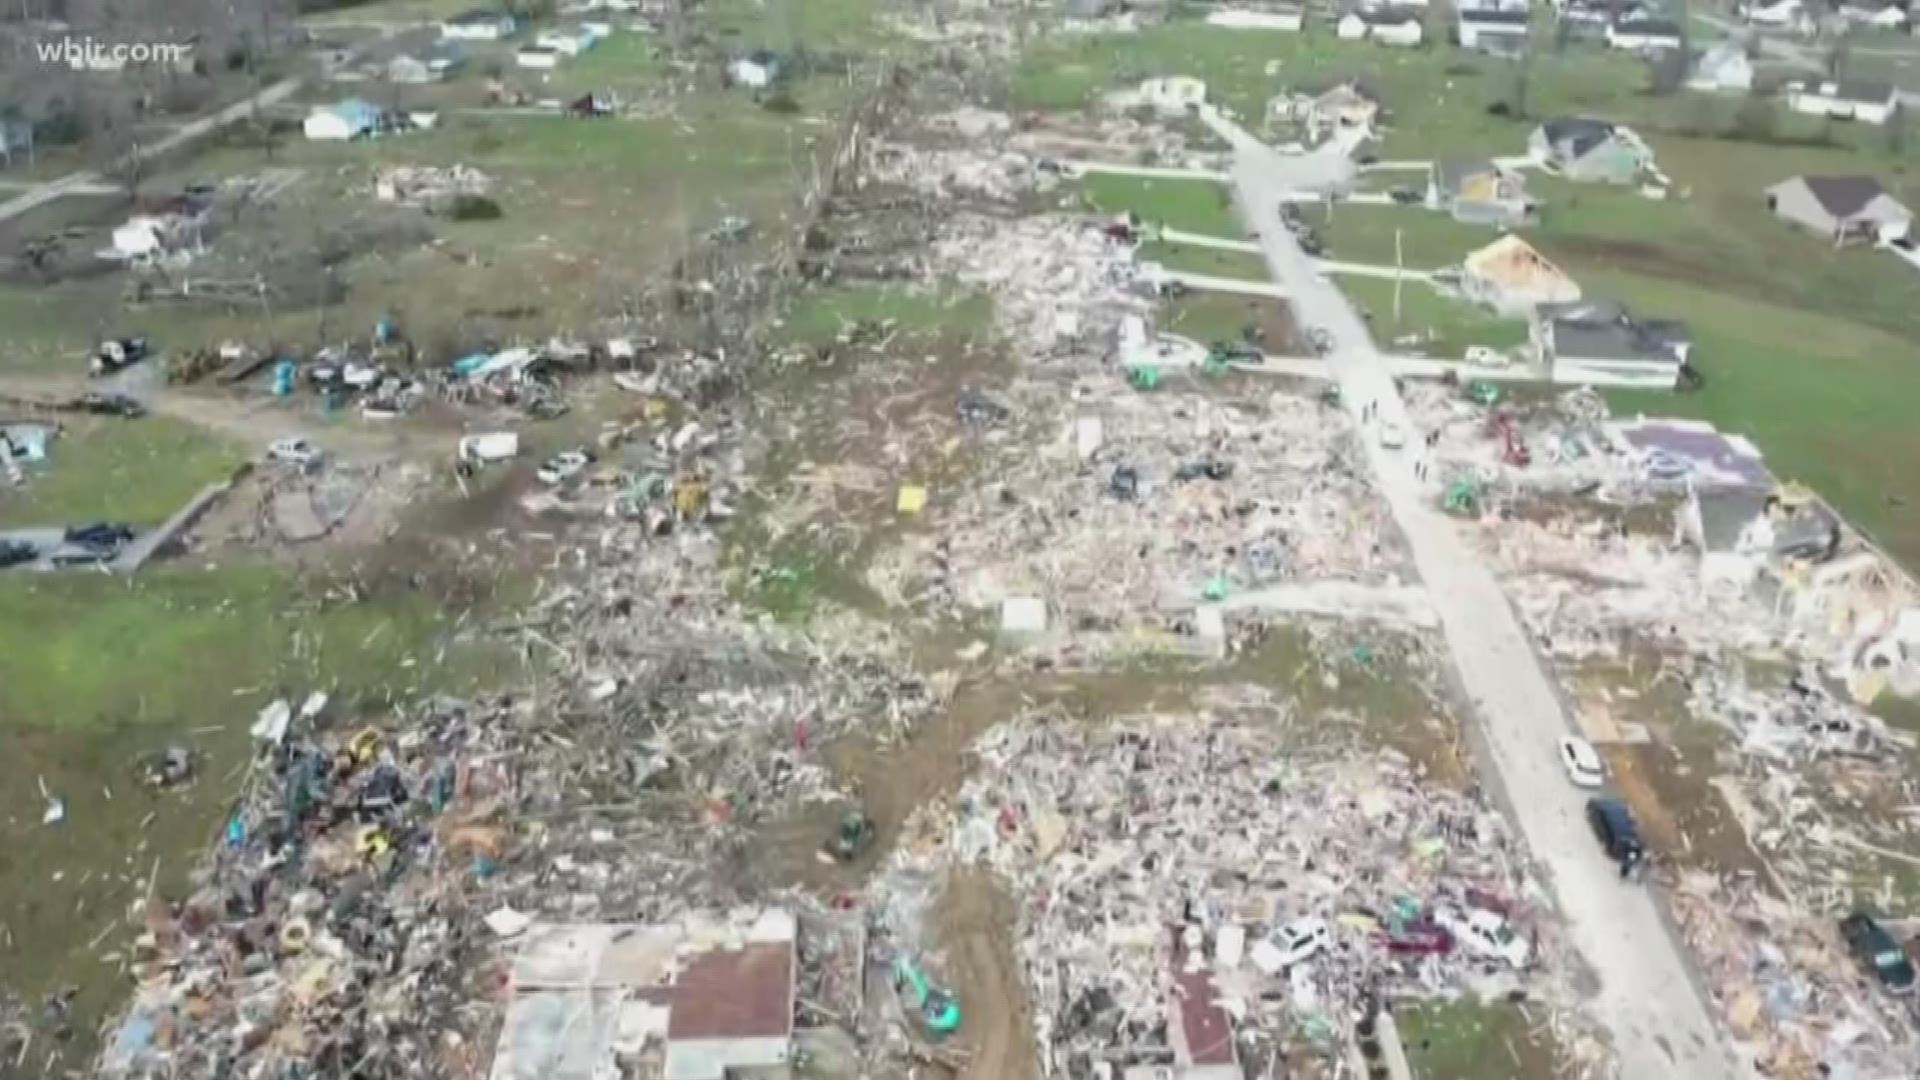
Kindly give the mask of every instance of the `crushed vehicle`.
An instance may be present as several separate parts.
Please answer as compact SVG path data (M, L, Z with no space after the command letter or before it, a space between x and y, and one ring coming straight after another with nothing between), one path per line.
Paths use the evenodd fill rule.
M136 419L146 415L147 410L141 402L124 394L88 392L73 399L64 407L69 410L94 415L118 416L129 419Z
M536 475L540 482L552 486L563 484L579 476L598 460L592 451L581 448L561 452L548 459L538 468Z
M1859 958L1882 985L1892 990L1910 990L1917 980L1915 967L1907 951L1871 913L1863 909L1856 909L1841 920L1840 930L1851 951Z
M0 569L29 563L37 560L40 554L34 545L22 541L0 540Z
M1516 970L1524 968L1531 957L1531 944L1527 938L1515 932L1506 917L1494 911L1477 908L1465 910L1443 907L1434 911L1434 921L1449 932L1468 952L1486 959L1503 961Z
M293 466L304 469L316 464L323 458L320 449L303 438L291 437L277 440L268 447L266 456L269 461Z

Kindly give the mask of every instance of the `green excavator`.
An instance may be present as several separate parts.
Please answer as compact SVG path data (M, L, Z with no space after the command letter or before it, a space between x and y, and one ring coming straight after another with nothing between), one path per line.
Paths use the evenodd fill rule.
M926 975L905 955L896 956L894 967L894 981L896 990L918 1015L920 1021L935 1038L943 1037L958 1029L961 1023L961 1011L953 995L948 991L933 985Z

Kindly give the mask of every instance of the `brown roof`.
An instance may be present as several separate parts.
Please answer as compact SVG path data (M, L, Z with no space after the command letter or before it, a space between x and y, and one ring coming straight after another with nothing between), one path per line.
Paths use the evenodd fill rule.
M1237 1062L1230 1016L1218 1004L1219 994L1209 971L1192 972L1176 971L1174 978L1174 1022L1180 1027L1183 1038L1175 1040L1176 1047L1184 1042L1189 1060L1181 1063L1195 1065L1232 1065Z
M675 984L668 1034L670 1040L790 1037L792 1030L792 990L794 982L794 958L792 942L750 944L738 950L714 949L691 957Z

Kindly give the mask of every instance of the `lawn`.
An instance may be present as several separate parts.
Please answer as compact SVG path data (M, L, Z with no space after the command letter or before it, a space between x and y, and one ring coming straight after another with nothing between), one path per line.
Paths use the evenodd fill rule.
M1342 292L1366 315L1374 339L1387 351L1400 352L1410 348L1429 356L1460 359L1470 345L1506 350L1525 343L1529 335L1525 320L1498 316L1476 306L1440 295L1422 281L1408 281L1401 285L1401 315L1397 323L1392 316L1394 281L1370 277L1340 276L1335 279ZM1417 335L1421 342L1398 347L1397 342Z
M1693 331L1695 359L1707 378L1706 388L1692 395L1618 391L1609 395L1618 412L1698 417L1753 438L1777 476L1807 482L1908 566L1920 566L1920 469L1920 429L1913 420L1913 403L1920 400L1920 343L1830 316L1732 297L1674 280L1620 272L1590 272L1581 276L1590 293L1618 296L1646 314L1685 318Z
M67 421L63 434L49 445L48 461L25 466L29 480L21 487L0 486L0 524L10 527L54 526L106 520L141 526L161 523L208 484L228 478L249 455L249 450L220 440L187 423L155 415L138 421L84 417Z
M1290 307L1283 301L1205 292L1191 292L1181 298L1163 303L1156 314L1156 330L1180 335L1204 344L1241 339L1246 327L1255 327L1266 351L1281 354L1291 351L1294 326Z
M1231 239L1246 235L1233 205L1230 186L1203 179L1171 178L1149 178L1092 173L1079 182L1082 198L1095 210L1107 214L1134 213L1145 221L1178 230Z
M1138 260L1155 262L1172 271L1257 281L1266 281L1270 277L1265 259L1258 253L1220 249L1181 243L1152 242L1142 245L1137 254Z
M4 723L10 768L0 772L0 922L10 929L6 965L0 965L0 990L33 1002L63 987L77 987L72 1019L79 1034L68 1052L84 1056L95 1025L126 993L126 980L101 954L124 946L126 905L146 892L150 876L157 896L178 899L217 831L246 765L249 723L272 697L330 689L336 726L381 722L391 699L437 688L460 694L511 676L508 658L492 648L451 639L453 626L463 615L430 590L380 589L361 602L321 604L306 599L276 567L230 567L215 572L157 567L132 578L85 574L0 574L0 723ZM153 792L141 783L141 763L172 745L193 752L198 779L183 791ZM66 819L57 825L41 825L45 792L66 801Z
M1500 233L1491 227L1462 224L1445 214L1420 207L1392 205L1338 204L1305 208L1303 216L1319 230L1328 259L1390 267L1395 265L1396 231L1399 235L1402 264L1408 269L1427 270L1458 265L1466 255L1498 238Z
M992 301L983 295L941 294L899 287L876 286L872 287L848 286L810 289L800 297L785 317L786 334L816 344L833 341L847 325L859 321L893 324L895 331L911 337L931 336L953 331L971 336L985 333L992 324Z
M1544 1017L1530 1018L1513 1004L1482 1004L1463 1000L1399 1006L1393 1015L1411 1069L1418 1080L1551 1080L1555 1075L1555 1051L1547 1036L1534 1030L1544 1026Z

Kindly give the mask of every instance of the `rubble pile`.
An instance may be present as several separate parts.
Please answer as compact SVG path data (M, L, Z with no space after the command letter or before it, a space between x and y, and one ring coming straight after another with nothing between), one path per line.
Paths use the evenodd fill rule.
M1587 387L1560 393L1550 404L1520 407L1495 397L1505 392L1493 384L1474 383L1464 388L1442 382L1408 381L1402 392L1415 431L1438 434L1432 452L1440 476L1472 478L1483 484L1506 482L1526 485L1529 489L1566 490L1602 483L1620 499L1639 495L1638 475L1631 458L1607 430L1608 411L1603 398ZM1509 445L1504 430L1510 426L1522 460Z
M975 149L925 149L899 143L876 144L868 156L863 179L909 187L922 195L947 200L982 199L998 203L1013 203L1030 190L1046 190L1058 183L1056 174L1037 173L1032 159L1013 151L990 155Z
M457 164L449 167L419 166L399 166L381 170L374 181L374 195L381 201L422 208L437 212L449 209L459 197L485 195L492 187L492 179L481 171L465 165Z
M1225 403L1201 396L1175 398L1138 393L1088 378L1067 389L1029 384L1010 393L1017 414L1040 417L1042 448L1017 439L993 449L978 483L949 497L929 520L935 531L910 534L876 556L867 578L877 593L897 604L930 605L937 610L993 608L1009 597L1040 596L1082 629L1111 628L1189 612L1196 603L1284 582L1319 579L1382 580L1402 567L1396 539L1355 465L1348 434L1311 399L1276 391L1257 402ZM1056 404L1064 399L1078 403L1064 416Z
M1277 750L1288 708L1257 687L1235 687L1210 693L1203 715L1144 715L1097 726L1029 716L997 727L974 746L983 766L947 809L923 808L895 857L895 873L913 875L944 865L984 863L1003 877L1022 912L1017 941L1043 1051L1056 1075L1089 1076L1089 1062L1166 1064L1177 978L1207 971L1220 1008L1240 1027L1242 1048L1298 1034L1327 1049L1341 1041L1362 998L1526 989L1559 997L1560 949L1500 816L1466 796L1428 787L1398 754ZM1464 911L1485 912L1524 942L1503 958L1429 930ZM1332 936L1302 956L1282 935L1305 920L1319 920Z
M1910 1075L1920 1056L1920 1038L1907 1003L1870 982L1860 962L1844 953L1832 919L1811 918L1793 904L1775 898L1750 881L1729 881L1701 871L1688 871L1670 892L1672 907L1701 972L1737 1040L1751 1054L1761 1074L1779 1080L1816 1080L1827 1077L1889 1077Z
M1150 314L1150 304L1135 291L1137 273L1130 246L1110 240L1098 225L1070 215L1038 215L1009 221L971 216L956 217L946 235L934 244L931 272L993 296L1001 329L1017 351L1035 360L1059 357L1106 358L1124 316Z

